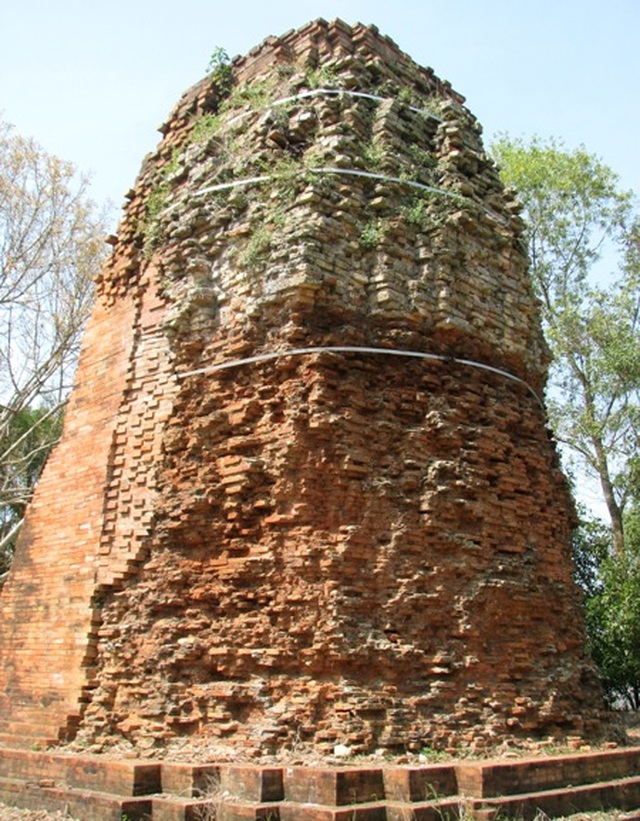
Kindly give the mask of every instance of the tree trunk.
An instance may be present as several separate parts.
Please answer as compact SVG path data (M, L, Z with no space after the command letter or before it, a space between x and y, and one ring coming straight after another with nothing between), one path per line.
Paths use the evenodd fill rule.
M600 481L611 522L613 547L614 553L617 557L623 556L624 548L624 530L622 510L615 497L613 486L611 479L605 450L601 441L596 438L594 445L596 451L598 467L598 472Z

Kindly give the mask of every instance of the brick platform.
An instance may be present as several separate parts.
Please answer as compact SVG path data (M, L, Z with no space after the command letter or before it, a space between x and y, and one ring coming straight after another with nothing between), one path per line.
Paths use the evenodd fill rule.
M131 760L117 761L96 757L0 749L0 799L7 804L34 809L68 809L70 815L84 821L120 821L125 814L129 821L245 821L417 821L440 821L444 818L516 818L526 821L543 812L552 819L579 812L619 809L628 820L640 818L640 747L601 752L503 761L460 761L422 766L262 767L254 765L200 764Z

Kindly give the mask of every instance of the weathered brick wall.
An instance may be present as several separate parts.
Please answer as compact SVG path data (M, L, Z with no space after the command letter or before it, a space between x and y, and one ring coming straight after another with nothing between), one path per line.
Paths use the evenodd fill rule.
M9 578L0 597L2 625L0 632L0 696L3 709L0 728L18 736L73 737L84 701L88 670L95 655L95 628L101 621L102 590L121 583L136 567L144 553L144 542L153 514L154 472L159 453L162 424L170 409L173 378L170 352L163 333L159 332L159 315L165 310L150 276L144 275L132 290L114 303L100 296L84 336L83 347L75 385L66 415L64 435L47 464L28 513Z
M131 299L124 298L106 311L98 304L85 335L82 363L67 414L63 439L50 458L24 525L11 573L0 598L1 618L0 643L1 725L10 720L7 730L42 733L54 739L67 722L67 716L79 716L78 698L84 681L83 666L92 619L91 597L94 589L97 546L99 541L111 441L111 421L121 401L136 318Z
M144 747L191 735L257 750L276 750L305 741L324 751L341 742L359 751L465 743L481 747L508 735L590 733L597 723L598 691L584 653L580 601L570 574L570 501L538 398L544 388L547 354L530 285L518 211L483 152L479 127L456 93L371 28L319 22L265 43L233 64L234 88L208 78L186 93L164 126L162 144L145 162L98 286L99 299L61 445L45 471L3 600L0 681L7 709L47 693L42 725L54 729L81 712L80 739L101 744L123 736ZM60 573L29 575L28 562L49 561L81 566L67 600ZM336 346L411 350L441 357L428 361L368 352L316 350ZM216 369L240 359L311 347L313 351ZM59 643L39 640L59 620Z
M305 739L326 750L339 742L363 750L380 745L401 749L408 744L498 741L503 736L581 728L580 709L591 694L581 653L582 636L570 574L565 488L537 410L526 392L495 377L476 377L456 367L425 368L421 365L319 354L307 360L203 377L182 392L165 444L166 457L155 553L138 576L103 608L97 690L85 720L100 727L99 739L122 732L134 739L167 739L175 733L200 732L270 750Z

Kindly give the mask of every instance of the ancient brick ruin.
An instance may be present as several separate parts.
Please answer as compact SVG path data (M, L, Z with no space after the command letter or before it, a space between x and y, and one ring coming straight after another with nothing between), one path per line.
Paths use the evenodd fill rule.
M339 744L358 752L464 746L480 749L507 737L590 735L598 724L599 694L584 645L580 602L570 560L571 504L540 402L548 359L530 283L518 209L483 151L478 125L457 93L372 28L320 21L266 42L228 67L223 63L184 95L162 128L163 140L143 165L100 280L62 439L44 469L0 603L0 731L4 742L76 738L96 747L124 738L143 751L186 737L255 752L276 752L307 744L325 753Z

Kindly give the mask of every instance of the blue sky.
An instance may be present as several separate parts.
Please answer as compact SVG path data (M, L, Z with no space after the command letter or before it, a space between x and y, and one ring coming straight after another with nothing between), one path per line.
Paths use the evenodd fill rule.
M221 45L231 56L246 52L270 34L279 34L319 17L375 24L417 62L431 67L467 98L467 105L484 126L486 142L503 130L515 136L557 136L573 147L583 143L617 171L624 186L640 192L638 137L640 130L640 47L640 0L383 0L324 0L220 2L216 0L111 0L107 3L90 0L15 0L3 10L0 32L0 114L22 134L34 137L45 149L75 163L83 171L93 174L92 194L98 202L109 198L118 208L136 176L144 156L159 140L157 129L183 91L203 76L212 50Z

